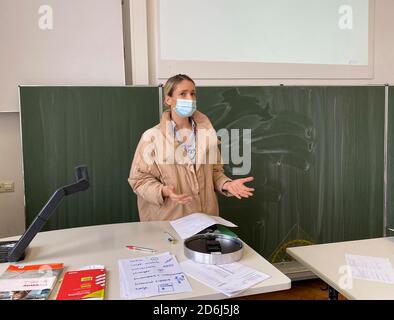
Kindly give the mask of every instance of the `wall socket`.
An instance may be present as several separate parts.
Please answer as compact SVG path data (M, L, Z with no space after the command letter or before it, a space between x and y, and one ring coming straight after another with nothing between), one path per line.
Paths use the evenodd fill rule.
M0 193L13 192L15 191L14 186L14 182L12 181L0 181Z

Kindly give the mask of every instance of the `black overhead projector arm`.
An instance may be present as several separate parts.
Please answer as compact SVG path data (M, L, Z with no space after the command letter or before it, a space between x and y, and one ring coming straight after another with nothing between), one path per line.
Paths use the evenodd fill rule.
M36 235L42 228L53 213L64 197L85 190L89 188L89 180L87 166L79 166L75 168L75 182L69 185L62 187L55 191L52 196L39 213L19 240L8 254L8 261L13 262L18 261L24 254L25 250Z

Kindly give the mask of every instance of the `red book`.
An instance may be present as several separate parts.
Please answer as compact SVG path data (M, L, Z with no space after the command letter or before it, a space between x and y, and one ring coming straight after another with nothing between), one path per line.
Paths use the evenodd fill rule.
M103 300L104 298L106 278L106 273L105 269L90 269L84 270L72 271L66 272L57 296L57 300Z

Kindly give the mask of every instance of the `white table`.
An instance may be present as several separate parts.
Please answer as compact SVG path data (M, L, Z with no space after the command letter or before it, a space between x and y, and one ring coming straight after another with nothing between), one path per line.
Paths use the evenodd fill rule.
M388 237L384 238L380 238L324 244L287 248L287 253L308 268L331 287L342 294L349 299L355 299L368 300L379 299L381 300L394 299L394 284L383 283L375 281L362 280L352 278L350 283L346 278L346 265L345 254L349 254L378 257L387 257L394 267L394 237Z
M20 262L21 264L64 263L65 271L88 265L101 264L105 266L107 271L107 283L105 295L105 299L120 300L118 261L120 259L132 258L145 255L144 253L127 250L125 245L137 245L156 249L160 252L169 252L176 255L179 262L186 260L183 251L183 243L167 220L158 222L143 222L114 224L66 229L39 233L30 244L25 260ZM247 245L245 244L244 255L240 262L267 274L272 277L243 292L240 296L252 295L288 289L291 287L291 280ZM151 299L226 299L225 295L212 289L188 276L193 292L170 295L164 295L148 298ZM169 232L178 239L177 244L172 244L167 240L168 236L163 231ZM55 299L59 288L60 278L49 299ZM8 267L9 263L1 263L0 268L0 274ZM18 237L0 239L2 241L20 239Z

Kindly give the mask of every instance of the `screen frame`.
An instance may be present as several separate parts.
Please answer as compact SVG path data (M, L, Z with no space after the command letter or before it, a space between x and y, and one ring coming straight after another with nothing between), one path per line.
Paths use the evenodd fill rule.
M331 65L309 64L281 63L243 62L218 62L175 60L165 60L160 58L160 0L149 1L147 10L149 25L148 40L150 51L149 61L150 60L151 77L159 82L164 81L173 75L179 73L184 73L190 75L193 79L198 80L233 79L255 80L264 79L373 79L374 75L374 41L375 19L375 0L369 0L369 17L368 40L368 65L364 66L356 65Z

